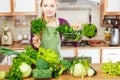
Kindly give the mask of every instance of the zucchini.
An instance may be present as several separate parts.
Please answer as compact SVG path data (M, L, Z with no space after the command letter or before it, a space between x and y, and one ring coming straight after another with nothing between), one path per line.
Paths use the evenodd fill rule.
M97 72L94 68L90 66L90 68L94 71L94 75L98 74L97 73Z
M89 76L93 76L97 74L96 70L90 66L89 66L87 70L87 75Z

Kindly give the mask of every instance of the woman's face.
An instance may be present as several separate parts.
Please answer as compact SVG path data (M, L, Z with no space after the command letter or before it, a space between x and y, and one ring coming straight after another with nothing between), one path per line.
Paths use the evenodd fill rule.
M55 16L56 8L57 10L57 5L55 0L43 0L42 5L41 4L42 11L45 17L51 17Z

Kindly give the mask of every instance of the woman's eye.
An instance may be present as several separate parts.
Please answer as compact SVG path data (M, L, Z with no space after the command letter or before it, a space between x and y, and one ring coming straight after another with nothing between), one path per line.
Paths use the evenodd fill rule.
M54 5L51 5L51 7L54 7Z
M47 7L47 5L44 5L44 7Z

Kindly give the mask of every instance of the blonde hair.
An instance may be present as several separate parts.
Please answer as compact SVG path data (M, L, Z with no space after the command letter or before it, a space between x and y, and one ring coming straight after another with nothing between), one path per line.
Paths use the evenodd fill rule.
M40 7L42 6L44 0L41 0ZM58 4L57 0L55 0L56 2L56 6Z
M42 19L44 19L44 15L42 11L41 15ZM42 7L43 1L45 0L41 0L40 7ZM54 1L56 1L56 5L58 5L58 1L56 0Z

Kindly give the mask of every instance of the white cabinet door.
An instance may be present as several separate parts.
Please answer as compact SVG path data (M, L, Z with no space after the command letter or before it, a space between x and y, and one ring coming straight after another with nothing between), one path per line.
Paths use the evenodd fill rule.
M16 55L11 55L9 56L5 56L5 57L1 63L0 64L1 65L12 65L12 61L15 56L16 58ZM16 50L14 51L21 52L26 50Z
M14 12L35 12L35 7L36 9L35 5L36 7L35 2L35 0L14 0Z
M90 57L91 59L91 63L100 63L100 50L98 49L79 49L78 52L78 57L82 56L86 57Z
M10 15L11 11L11 0L0 0L0 15L4 15L3 16L8 14L9 13ZM4 14L5 13L7 14Z
M62 50L60 51L61 57L65 58L63 57L74 57L75 56L74 51L75 50Z
M106 62L110 61L115 62L120 61L120 49L112 49L114 48L110 49L111 48L107 49L103 49L102 52L102 62Z
M106 0L106 12L120 12L120 0Z
M11 1L9 0L0 0L0 12L11 12Z

